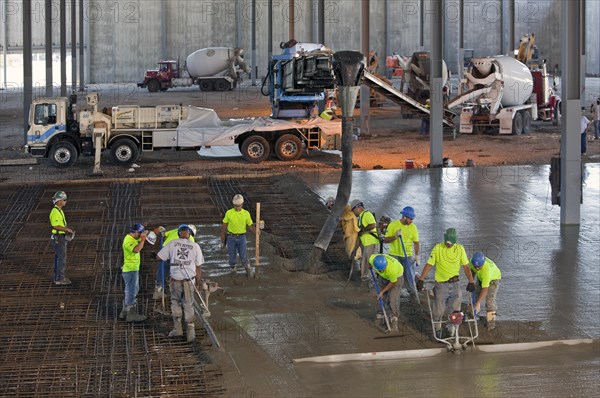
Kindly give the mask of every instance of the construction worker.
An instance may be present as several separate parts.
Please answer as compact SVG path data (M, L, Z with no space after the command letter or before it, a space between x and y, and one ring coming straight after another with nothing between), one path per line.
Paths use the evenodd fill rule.
M67 200L67 194L63 191L57 191L52 198L54 205L50 213L49 218L50 224L52 228L51 235L51 244L55 253L54 260L54 275L53 280L55 285L71 285L71 280L65 276L67 257L67 241L71 239L74 235L74 230L68 227L65 215L63 209Z
M385 234L384 243L390 243L389 250L389 254L401 262L404 268L404 284L406 289L402 289L401 295L405 297L409 296L407 289L412 288L415 274L415 270L418 265L415 259L418 257L420 248L419 243L419 238L417 226L413 222L416 215L413 207L407 206L401 210L401 219L392 221L388 226Z
M457 243L457 231L453 228L448 228L444 234L444 241L435 245L424 268L422 273L418 276L416 285L418 291L423 290L424 280L433 266L435 266L435 283L433 291L435 299L433 311L434 322L441 322L442 316L447 315L447 305L454 311L459 311L461 305L462 293L459 286L459 275L461 265L468 280L467 291L471 292L475 290L473 278L469 268L469 260L463 246ZM448 335L452 335L454 331L452 323L447 323ZM436 334L441 332L440 323L436 323Z
M160 299L162 296L165 283L169 278L169 273L170 265L168 261L160 261L158 265L155 280L155 289L153 295L154 300ZM167 231L163 226L156 228L154 232L162 233L163 239L161 248L166 246L171 241L178 238L178 227ZM196 227L191 223L186 225L190 226L191 233L189 239L191 242L195 242Z
M419 136L421 137L425 137L429 135L430 125L430 115L427 114L421 117L421 124ZM425 103L425 108L430 109L430 99L427 99Z
M399 261L387 254L374 254L369 257L369 264L374 269L378 276L377 280L377 284L379 288L378 300L382 300L386 309L390 311L390 326L392 331L398 331L398 321L400 305L400 293L402 281L403 268ZM384 318L384 313L378 313L376 317L376 321L381 322Z
M378 251L380 240L377 233L375 216L372 212L365 210L363 202L359 200L353 200L350 205L352 211L358 219L358 225L359 229L358 234L359 239L357 241L351 257L354 258L358 249L360 248L362 252L361 267L361 279L364 281L369 280L368 267L370 256Z
M598 97L595 104L592 104L591 109L592 115L593 113L594 131L594 139L600 139L600 97Z
M501 271L493 261L485 256L482 252L475 252L470 262L470 268L474 273L478 281L476 288L478 296L474 304L474 310L479 313L482 301L486 299L486 326L488 330L492 330L496 327L495 323L496 317L496 297L501 278Z
M355 252L353 258L353 253L357 243L359 229L357 219L352 210L350 205L347 203L340 217L340 224L344 238L346 252L349 258L354 261L361 258L361 253L360 248ZM335 203L335 198L329 197L326 201L326 207L331 211Z
M139 288L139 272L141 261L141 257L140 253L144 246L146 239L145 227L141 223L136 223L130 228L130 232L125 237L122 244L123 254L122 276L124 281L124 298L123 307L119 317L121 319L125 318L126 322L141 322L145 320L147 316L137 313L136 298Z
M587 150L587 134L586 134L588 127L590 123L589 118L588 120L586 116L582 115L581 118L581 155L585 157Z
M195 318L193 306L194 300L194 292L200 291L202 272L201 267L204 262L203 255L200 246L196 243L190 240L193 232L191 226L183 224L177 228L178 238L171 241L158 252L157 258L162 261L170 261L170 272L171 310L174 323L174 329L167 335L172 338L183 336L182 317L185 317L186 327L186 333L187 341L191 342L195 340L195 327L194 322Z
M249 212L242 208L244 201L242 194L236 194L233 198L232 202L234 206L226 212L222 221L221 234L221 243L227 247L229 264L233 272L236 272L237 255L239 254L240 260L246 271L248 277L252 276L252 271L250 268L246 251L246 232L248 227L253 233L257 233Z
M329 93L328 99L325 104L323 112L321 112L320 117L325 120L331 120L336 118L336 113L337 106L335 103L335 99L333 93Z

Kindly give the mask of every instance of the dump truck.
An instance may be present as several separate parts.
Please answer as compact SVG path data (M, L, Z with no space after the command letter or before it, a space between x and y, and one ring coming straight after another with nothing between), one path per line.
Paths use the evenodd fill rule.
M34 100L30 112L26 147L31 156L48 158L57 167L70 167L82 155L95 155L94 173L100 172L101 151L108 150L114 164L128 166L138 160L140 153L169 148L180 150L198 150L203 147L222 146L234 146L248 162L257 163L267 159L273 153L281 160L294 160L299 158L305 150L316 149L341 150L341 122L334 120L330 121L319 118L298 122L267 118L269 117L221 120L213 109L179 105L164 105L145 107L134 105L122 105L106 107L99 111L99 93L89 93L86 97L88 109L75 113L77 96L52 98L41 97Z
M187 56L185 64L182 68L176 60L163 60L158 62L158 69L149 70L145 72L143 81L137 83L137 87L147 88L149 92L165 91L173 87L188 87L197 84L202 91L228 91L234 89L241 80L241 72L249 73L249 68L243 57L243 50L239 48L217 47L211 47L198 50Z
M492 56L472 59L470 67L465 74L468 90L447 103L446 108L450 110L461 106L459 133L494 133L519 135L530 132L532 120L552 121L555 125L559 123L560 116L561 98L554 93L549 82L549 76L544 62L541 69L531 70L523 63L510 56Z

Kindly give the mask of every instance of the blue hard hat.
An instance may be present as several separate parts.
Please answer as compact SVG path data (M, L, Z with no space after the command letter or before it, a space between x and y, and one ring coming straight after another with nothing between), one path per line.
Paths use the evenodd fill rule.
M177 232L178 230L178 234L183 230L188 230L193 237L193 233L192 230L189 225L186 224L182 224L178 227Z
M485 255L481 252L475 252L472 257L471 261L472 263L475 268L478 268L482 267L485 261Z
M133 225L130 230L133 233L143 233L145 230L144 226L142 224L138 223L137 223Z
M414 219L416 215L414 210L413 207L407 206L402 209L401 214L406 217L412 219Z
M381 272L382 271L387 267L387 259L382 255L377 255L373 261L373 265L376 270Z

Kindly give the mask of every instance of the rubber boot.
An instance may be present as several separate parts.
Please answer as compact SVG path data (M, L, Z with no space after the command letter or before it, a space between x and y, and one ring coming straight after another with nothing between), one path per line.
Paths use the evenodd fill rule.
M195 325L192 323L188 323L187 325L186 332L187 338L187 342L191 342L195 341L196 337L195 332Z
M390 327L392 332L398 332L398 317L392 316L390 319Z
M488 311L486 314L487 325L486 326L488 331L494 330L496 327L495 320L496 322L496 312L494 311Z
M121 311L118 316L118 318L122 320L126 319L127 313L127 307L123 304L122 310Z
M169 332L168 337L172 338L176 337L180 337L183 336L183 330L181 320L181 318L174 318L174 328L173 330Z
M127 309L126 318L126 322L142 322L146 320L146 316L142 315L137 312L136 306L131 306Z

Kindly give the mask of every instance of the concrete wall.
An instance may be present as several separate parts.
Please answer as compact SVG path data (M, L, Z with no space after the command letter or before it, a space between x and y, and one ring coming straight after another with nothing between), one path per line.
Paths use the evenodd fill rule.
M188 54L200 48L211 46L235 46L238 28L241 35L241 46L246 49L246 60L251 61L251 0L239 0L241 19L236 21L235 0L198 1L178 0L119 0L110 2L98 1L86 1L84 11L89 30L91 72L90 83L133 82L141 80L144 70L151 67L164 55L161 44L162 34L166 35L165 56L183 61ZM408 55L419 49L419 0L370 0L371 48L375 49L384 63L388 41L390 50L402 55ZM560 62L560 0L517 0L515 15L515 43L523 33L534 32L542 57L547 59L550 68ZM473 48L477 56L495 55L501 52L503 36L506 43L507 32L503 30L500 15L502 0L465 1L465 48ZM325 14L325 44L336 50L360 49L360 0L327 0ZM587 30L587 73L600 74L600 31L597 26L600 19L600 0L587 0L586 4ZM456 73L458 62L458 0L445 0L445 27L446 41L444 56L450 68ZM296 0L296 40L305 42L316 41L316 0ZM22 43L22 5L20 1L8 1L8 12L2 14L0 30L0 45L7 24L9 46L18 51ZM257 0L257 50L256 55L259 77L265 74L267 66L267 0ZM288 40L288 0L273 0L273 53L279 53L279 43ZM33 42L40 45L44 44L44 0L32 1L34 11ZM438 1L425 0L424 49L428 49L432 8ZM53 41L58 45L58 0L53 0ZM166 8L166 26L161 26L161 4ZM386 33L386 14L391 23ZM67 0L67 17L71 1Z

